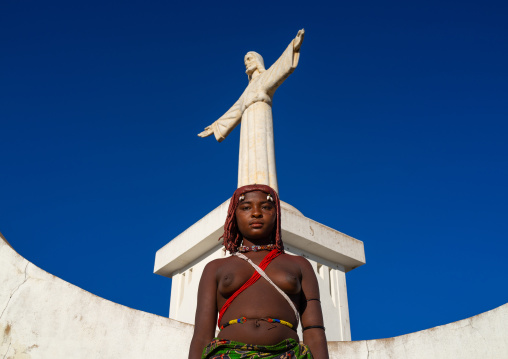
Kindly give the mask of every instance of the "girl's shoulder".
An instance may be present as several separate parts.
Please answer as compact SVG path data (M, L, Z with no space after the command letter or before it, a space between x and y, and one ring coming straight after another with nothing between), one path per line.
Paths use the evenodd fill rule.
M218 271L225 266L229 265L235 262L238 259L234 257L236 256L227 256L227 257L215 259L206 264L204 271L208 272L211 271L217 272Z
M303 265L308 266L306 265L310 265L310 263L306 257L285 253L280 256L281 258L282 259L286 261L290 261L296 264Z

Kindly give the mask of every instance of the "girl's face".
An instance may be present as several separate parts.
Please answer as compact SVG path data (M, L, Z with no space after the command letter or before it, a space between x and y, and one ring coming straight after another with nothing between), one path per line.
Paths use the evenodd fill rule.
M260 191L253 191L245 194L245 199L240 202L236 210L236 218L238 229L244 239L256 241L257 242L262 241L268 243L271 241L273 231L275 226L277 214L275 204L267 199L267 194Z

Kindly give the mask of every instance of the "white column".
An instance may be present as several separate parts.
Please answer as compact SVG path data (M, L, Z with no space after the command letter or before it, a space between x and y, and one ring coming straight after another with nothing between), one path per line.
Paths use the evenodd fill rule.
M339 318L340 326L340 341L350 341L351 339L350 323L349 314L347 294L346 277L344 268L339 265L338 268L331 271L332 295L332 299L337 300L336 305L340 319ZM336 286L336 290L332 289Z
M238 187L251 184L263 184L268 185L278 192L277 178L275 161L274 144L273 123L271 106L264 102L256 102L248 107L244 112L242 118L240 140L239 160L238 183Z

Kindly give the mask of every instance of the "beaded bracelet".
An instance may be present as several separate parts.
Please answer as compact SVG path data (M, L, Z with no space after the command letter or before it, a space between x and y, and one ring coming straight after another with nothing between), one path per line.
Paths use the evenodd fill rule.
M314 326L310 326L304 327L303 326L302 331L304 331L308 329L311 329L316 328L321 329L325 331L325 327L324 326L316 325L312 325Z
M307 302L312 301L319 301L317 302L321 303L320 299L316 298L310 298L312 299L307 299Z

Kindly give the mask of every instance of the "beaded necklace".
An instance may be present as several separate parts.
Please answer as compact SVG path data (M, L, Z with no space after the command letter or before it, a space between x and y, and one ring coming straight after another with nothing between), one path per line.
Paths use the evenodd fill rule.
M256 245L251 247L247 246L241 246L238 248L238 252L242 253L251 252L251 251L256 252L262 250L272 250L276 248L276 245L274 244L270 244L266 245Z

